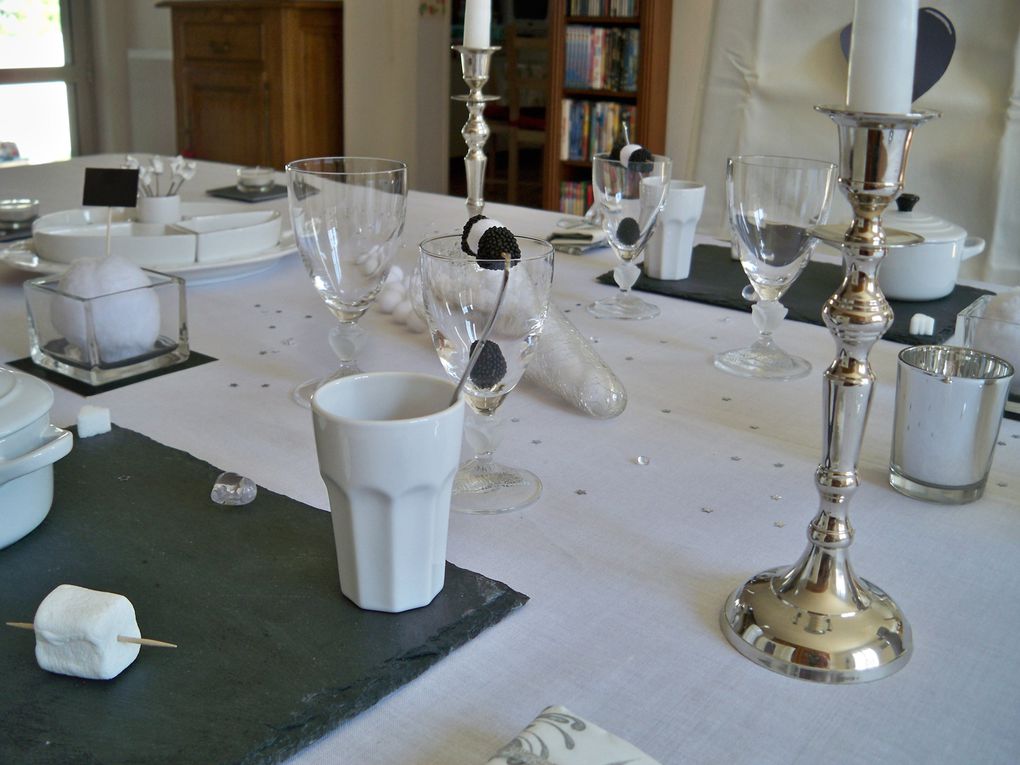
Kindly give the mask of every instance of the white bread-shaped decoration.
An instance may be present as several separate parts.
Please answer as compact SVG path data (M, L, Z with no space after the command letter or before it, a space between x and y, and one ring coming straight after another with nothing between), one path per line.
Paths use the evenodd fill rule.
M112 679L133 662L139 653L139 645L119 641L117 636L140 637L133 606L127 598L118 594L93 590L63 583L49 593L39 606L34 618L34 627L36 638L36 658L40 667L51 672L90 679Z

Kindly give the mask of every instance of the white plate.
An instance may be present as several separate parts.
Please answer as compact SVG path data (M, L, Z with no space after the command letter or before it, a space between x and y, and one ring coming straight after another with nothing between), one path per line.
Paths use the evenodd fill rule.
M297 252L291 231L282 233L280 243L271 250L230 260L210 263L189 263L185 265L156 269L185 279L188 284L195 285L230 280L255 274L268 269L283 257ZM27 239L0 247L0 261L18 269L44 275L62 273L69 265L42 259L34 252L32 239Z

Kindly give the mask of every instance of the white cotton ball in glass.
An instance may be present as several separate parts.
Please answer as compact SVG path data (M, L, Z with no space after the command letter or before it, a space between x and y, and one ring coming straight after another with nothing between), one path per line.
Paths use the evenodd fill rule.
M120 256L112 256L100 259L81 259L74 262L60 278L58 288L62 293L89 301L94 339L102 363L113 363L140 355L152 349L159 335L160 325L160 305L148 276L135 264ZM83 301L57 295L50 308L53 325L64 338L80 350L84 358L89 358L89 329L86 305Z

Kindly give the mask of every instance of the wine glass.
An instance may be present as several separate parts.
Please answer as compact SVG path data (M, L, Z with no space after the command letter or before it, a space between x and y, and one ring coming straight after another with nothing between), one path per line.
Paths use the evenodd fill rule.
M547 241L515 236L521 255L508 269L504 259L477 258L461 250L461 235L443 235L423 241L420 246L420 266L425 310L435 349L447 374L458 381L463 377L473 351L479 355L463 387L470 414L465 424L467 444L474 455L461 466L455 478L451 507L464 513L491 514L521 509L537 501L543 484L531 471L501 465L493 459L499 436L498 408L522 376L538 340L547 312L553 272L553 248Z
M330 333L330 344L340 361L339 369L329 377L302 382L293 392L294 401L309 408L312 394L325 381L361 372L355 359L363 342L364 330L356 324L374 300L387 277L395 255L396 244L404 226L407 188L405 163L397 160L363 157L324 157L298 160L287 164L289 208L297 247L317 291L339 323Z
M652 161L623 163L603 153L593 156L592 172L594 195L601 214L601 225L620 263L612 272L621 292L588 305L587 310L598 318L643 319L653 318L659 314L659 308L630 293L631 288L641 273L638 264L642 261L644 249L665 200L671 173L671 159L654 154Z
M774 342L773 335L788 311L779 301L807 265L816 241L809 229L826 221L831 204L835 165L827 161L773 156L739 156L728 158L726 184L730 223L740 251L740 260L753 292L745 287L744 295L747 299L758 298L752 309L752 317L760 336L750 347L731 350L716 355L714 361L716 367L733 374L746 377L782 380L796 379L809 374L812 365L804 359L788 354Z

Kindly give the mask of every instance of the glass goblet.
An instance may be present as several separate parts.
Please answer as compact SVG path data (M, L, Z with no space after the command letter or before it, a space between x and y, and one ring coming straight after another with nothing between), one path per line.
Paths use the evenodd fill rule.
M546 317L553 272L553 247L546 241L516 236L521 255L508 269L504 259L490 260L477 258L462 251L460 235L444 235L425 240L420 244L420 265L424 305L434 346L447 375L460 381L479 340L485 340L463 388L470 415L465 425L467 443L474 456L462 464L454 480L452 508L461 512L491 514L523 509L537 500L543 487L539 478L529 471L500 465L493 456L498 443L498 408L521 378L536 345ZM490 320L492 324L487 340L483 336Z
M751 295L745 286L745 297L758 299L752 309L752 317L760 336L751 346L716 354L714 365L727 372L744 377L783 380L797 379L808 374L812 367L806 360L789 354L776 344L773 335L787 312L780 299L806 267L817 240L810 235L810 228L826 222L831 204L836 167L830 162L811 159L768 156L737 156L728 159L726 185L731 229L738 242L741 263L753 291Z
M407 164L396 160L361 157L324 157L294 161L287 165L289 206L296 243L303 261L321 298L340 323L330 333L330 344L340 361L338 370L329 377L302 382L293 392L294 401L309 408L312 394L325 381L360 372L356 358L363 341L364 331L357 322L374 300L388 275L405 219L407 186Z
M664 203L671 175L671 159L656 154L652 161L623 163L604 153L593 156L592 171L594 195L601 214L601 225L614 252L620 263L614 270L614 278L621 291L587 306L590 313L598 318L640 319L653 318L659 314L659 308L629 292L641 273L638 265L642 260L645 247Z

